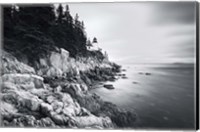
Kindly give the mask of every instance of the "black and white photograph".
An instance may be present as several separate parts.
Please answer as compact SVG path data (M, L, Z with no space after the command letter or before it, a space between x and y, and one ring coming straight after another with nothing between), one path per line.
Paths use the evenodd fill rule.
M100 3L89 2L73 3L19 4L15 3L11 4L1 4L1 79L0 106L1 127L8 128L23 128L92 129L155 130L196 130L198 117L196 117L197 111L196 101L198 98L196 92L198 88L197 81L197 46L197 26L198 2L193 1L175 2L166 1L138 2L114 2Z

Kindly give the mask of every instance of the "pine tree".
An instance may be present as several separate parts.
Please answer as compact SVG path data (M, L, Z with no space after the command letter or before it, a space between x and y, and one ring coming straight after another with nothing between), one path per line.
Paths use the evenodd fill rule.
M62 23L64 14L63 13L63 9L62 4L59 4L58 8L57 9L58 19L57 17L58 23Z
M63 48L69 51L71 56L75 57L78 55L85 55L90 51L87 51L87 47L93 45L89 39L87 42L87 35L86 37L84 22L79 20L78 14L76 14L74 20L70 13L69 7L67 4L64 11L61 3L56 10L54 5L48 4L50 5L28 6L17 5L13 6L7 6L3 7L4 33L3 32L4 38L4 49L15 54L25 54L29 59L33 58L37 59L41 54L45 54L54 49L54 47ZM94 39L93 42L97 42L97 39Z

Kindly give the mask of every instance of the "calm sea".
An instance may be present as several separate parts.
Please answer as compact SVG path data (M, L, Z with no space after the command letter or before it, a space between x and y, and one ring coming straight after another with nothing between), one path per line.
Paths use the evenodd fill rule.
M124 65L123 68L127 70L122 73L125 73L128 78L126 79L119 79L114 82L105 82L112 85L116 88L112 91L102 87L102 85L97 85L96 88L90 92L95 93L100 96L105 100L113 103L124 109L136 112L138 117L136 122L134 128L145 129L190 129L194 128L195 117L194 112L195 85L194 78L194 65L188 64L160 64L152 65L133 64L129 65ZM151 73L151 75L145 75L146 72Z

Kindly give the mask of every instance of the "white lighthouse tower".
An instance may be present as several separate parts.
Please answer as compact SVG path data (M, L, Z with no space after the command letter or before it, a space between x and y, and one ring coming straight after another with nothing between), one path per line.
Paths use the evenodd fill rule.
M91 49L94 50L98 50L99 49L98 44L97 38L95 37L94 37L92 42L92 46Z
M94 37L92 42L89 40L87 40L87 49L91 51L95 51L100 50L100 51L103 49L99 48L97 39L98 38Z

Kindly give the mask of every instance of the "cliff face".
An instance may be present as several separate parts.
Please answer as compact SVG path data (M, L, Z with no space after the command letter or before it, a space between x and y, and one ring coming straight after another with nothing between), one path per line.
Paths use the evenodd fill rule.
M63 91L61 87L54 89L47 84L42 81L44 81L43 77L37 75L37 71L41 76L46 69L48 71L43 75L52 76L61 76L69 70L69 60L68 56L67 51L62 49L60 54L56 53L52 53L49 60L41 59L40 61L40 65L45 66L45 70L36 71L31 67L19 61L14 57L8 53L4 53L2 61L3 61L2 78L3 83L2 88L2 105L1 109L3 121L4 126L33 126L44 127L48 126L53 127L59 126L60 127L112 127L112 123L109 117L98 117L92 114L86 109L80 106L75 99L73 99L69 93ZM72 89L81 94L87 90L87 86L81 86L81 84L73 84L68 83L68 89ZM49 65L47 65L46 61L50 61ZM55 58L55 62L53 61ZM63 66L66 65L66 67Z
M69 57L69 52L61 48L56 52L51 52L48 56L41 58L40 58L38 63L36 63L36 71L38 75L49 77L63 77L70 73L75 76L77 75L78 77L80 74L80 72L86 72L90 70L95 69L95 67L104 68L112 68L111 63L107 60L100 61L98 58L90 57L80 57L76 59Z
M93 82L114 79L114 74L118 71L120 67L107 61L100 61L96 58L91 58L93 57L74 59L69 57L69 53L65 49L61 49L57 52L51 52L50 55L39 59L34 68L20 62L13 56L8 53L4 52L2 59L3 68L2 71L2 90L1 97L2 95L1 112L4 126L29 127L63 127L94 128L111 128L115 126L130 126L135 119L135 114L131 114L120 110L114 105L110 103L107 103L102 100L96 95L88 93L89 88L90 89Z

